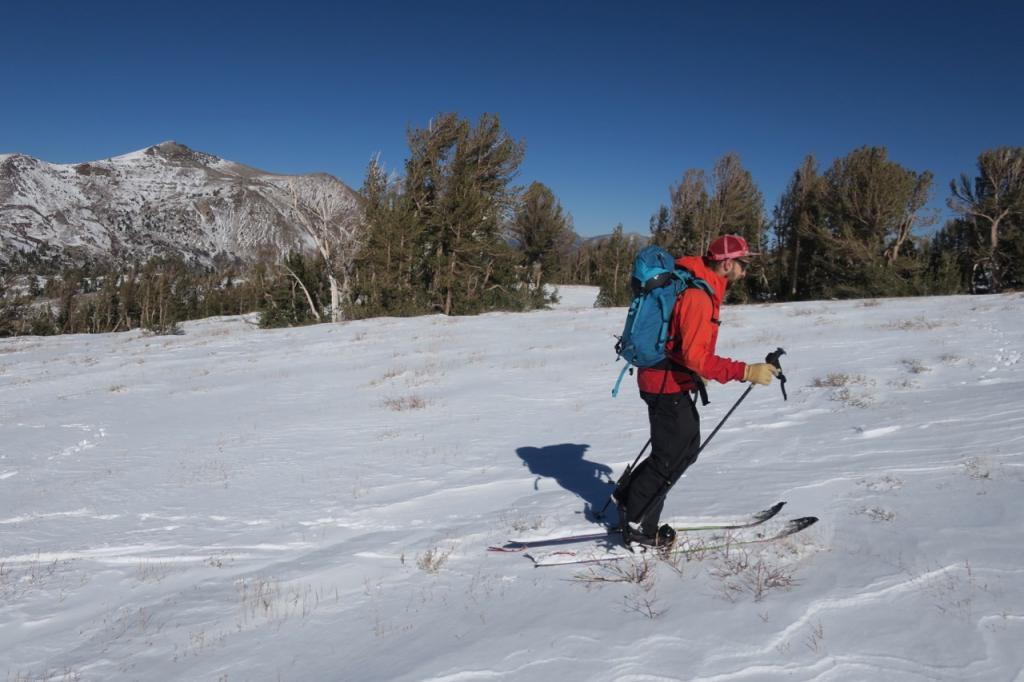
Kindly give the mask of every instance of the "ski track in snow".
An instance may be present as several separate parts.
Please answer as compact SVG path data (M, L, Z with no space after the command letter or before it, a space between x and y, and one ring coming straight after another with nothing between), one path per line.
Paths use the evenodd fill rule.
M567 286L557 309L527 314L383 319L260 332L249 317L194 321L177 338L126 334L0 339L0 659L10 679L96 679L624 680L1018 680L1024 670L1024 556L1019 543L1024 485L1024 319L1020 295L800 303L725 308L720 353L748 361L782 345L789 401L773 386L754 390L668 498L664 520L714 524L787 500L779 519L816 514L819 523L783 542L670 566L654 560L644 581L622 581L612 568L535 568L522 555L485 552L510 537L541 537L596 530L591 518L646 438L646 414L629 380L618 400L608 397L618 369L610 351L625 311L593 309L594 288ZM743 386L711 384L712 404L701 409L705 436L741 394ZM759 569L788 583L754 595Z

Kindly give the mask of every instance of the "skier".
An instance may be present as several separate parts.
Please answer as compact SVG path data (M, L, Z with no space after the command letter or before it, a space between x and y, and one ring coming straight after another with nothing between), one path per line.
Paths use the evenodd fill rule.
M719 382L744 381L768 386L779 370L769 363L744 363L716 355L720 308L728 285L743 278L753 257L744 238L736 235L725 235L712 241L705 256L680 257L675 263L711 285L713 295L696 287L687 288L678 298L672 313L665 354L669 358L658 366L638 369L638 388L648 410L652 448L650 455L620 481L612 496L618 507L620 525L625 542L656 546L672 545L676 532L667 524L658 527L665 495L696 458L700 445L700 424L694 394L703 391L703 382L709 378Z

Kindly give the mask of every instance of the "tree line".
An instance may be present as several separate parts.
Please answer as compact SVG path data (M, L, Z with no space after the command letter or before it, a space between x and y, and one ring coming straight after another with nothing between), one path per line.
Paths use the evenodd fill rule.
M266 264L246 269L237 264L198 265L177 257L158 257L139 264L86 260L69 266L60 259L42 260L31 258L19 261L0 275L0 336L115 332L141 328L156 334L176 334L181 321L221 315L236 315L259 309L263 293L274 279Z
M497 310L527 311L553 302L553 284L586 284L600 287L598 305L626 305L632 295L629 282L633 257L646 242L658 243L677 255L700 254L720 234L739 233L764 257L730 295L737 302L939 294L1017 288L1024 282L1024 149L1007 147L981 152L975 174L964 174L950 183L947 203L957 216L929 234L921 233L937 221L925 208L935 187L932 172L911 170L890 159L885 147L860 147L822 170L813 155L805 157L769 216L762 194L736 154L726 154L708 171L688 168L670 189L667 202L654 210L647 235L627 235L620 224L605 238L581 239L553 191L539 181L522 188L513 184L525 154L525 142L512 138L494 114L484 114L474 123L450 112L407 132L408 156L401 168L390 172L379 159L370 160L356 210L337 200L328 175L296 179L291 189L304 229L316 246L315 252L267 253L252 262L223 259L207 265L167 256L142 262L77 261L71 266L58 255L29 254L0 269L0 335L102 332L142 328L158 333L175 333L181 320L260 311L260 325L270 327L389 315L464 315Z
M741 234L764 258L756 259L753 273L729 291L736 301L767 301L954 294L1018 289L1024 285L1024 148L1002 147L979 154L976 175L963 174L950 182L947 204L956 216L928 235L920 231L936 225L937 217L925 208L935 188L932 172L912 170L890 159L886 148L864 146L849 153L822 171L814 155L808 155L794 172L770 219L766 214L761 193L735 153L723 156L709 175L700 169L686 170L680 182L670 188L668 205L662 205L650 219L650 240L678 255L703 253L712 239L727 233ZM632 293L621 275L645 240L624 237L619 229L603 250L593 254L602 301L615 306L627 303Z
M537 181L522 189L512 184L525 154L525 143L511 138L496 115L485 114L475 124L454 114L441 114L425 127L408 131L409 154L401 174L389 173L377 158L370 163L355 211L330 186L337 182L325 175L296 178L289 187L304 231L316 247L313 253L265 254L252 263L233 261L205 265L175 257L161 257L141 263L80 261L68 268L61 256L25 256L0 271L0 335L117 331L141 327L156 333L175 333L180 321L213 315L259 311L262 327L284 326L386 315L465 315L494 310L528 310L552 303L554 283L575 239L571 221L550 189Z

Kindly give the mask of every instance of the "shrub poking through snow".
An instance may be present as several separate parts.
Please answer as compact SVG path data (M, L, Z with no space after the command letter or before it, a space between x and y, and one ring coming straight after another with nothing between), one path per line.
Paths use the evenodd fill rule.
M426 407L428 401L417 395L413 395L397 398L385 398L384 405L389 409L395 411L404 411L409 410L422 409Z
M454 546L450 546L446 548L434 547L429 549L422 554L418 555L416 561L418 567L425 572L432 574L437 574L446 563L454 550Z
M865 390L874 383L862 375L851 375L843 373L831 373L823 378L816 378L810 385L815 388L832 388L831 399L852 407L865 408L871 405L874 401L873 396ZM850 387L861 387L861 391L855 391Z

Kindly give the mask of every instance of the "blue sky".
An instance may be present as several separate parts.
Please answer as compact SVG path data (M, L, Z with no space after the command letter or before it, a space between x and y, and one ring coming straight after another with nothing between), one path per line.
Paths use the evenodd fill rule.
M979 151L1001 145L1024 146L1024 53L1018 34L1024 23L1024 2L879 2L685 2L649 3L600 2L268 3L258 2L90 3L43 1L7 3L0 71L0 152L20 152L61 164L114 156L172 139L207 152L278 173L329 172L358 189L370 157L378 152L388 168L400 170L407 153L406 128L423 126L438 112L453 111L475 120L482 112L496 112L511 135L526 142L527 151L518 182L542 181L553 189L583 235L604 234L621 222L628 231L647 232L649 219L687 168L710 168L726 152L737 152L762 190L769 213L805 154L815 153L822 169L861 144L887 146L891 158L916 171L930 170L937 176L931 206L943 209L950 179L973 169Z

